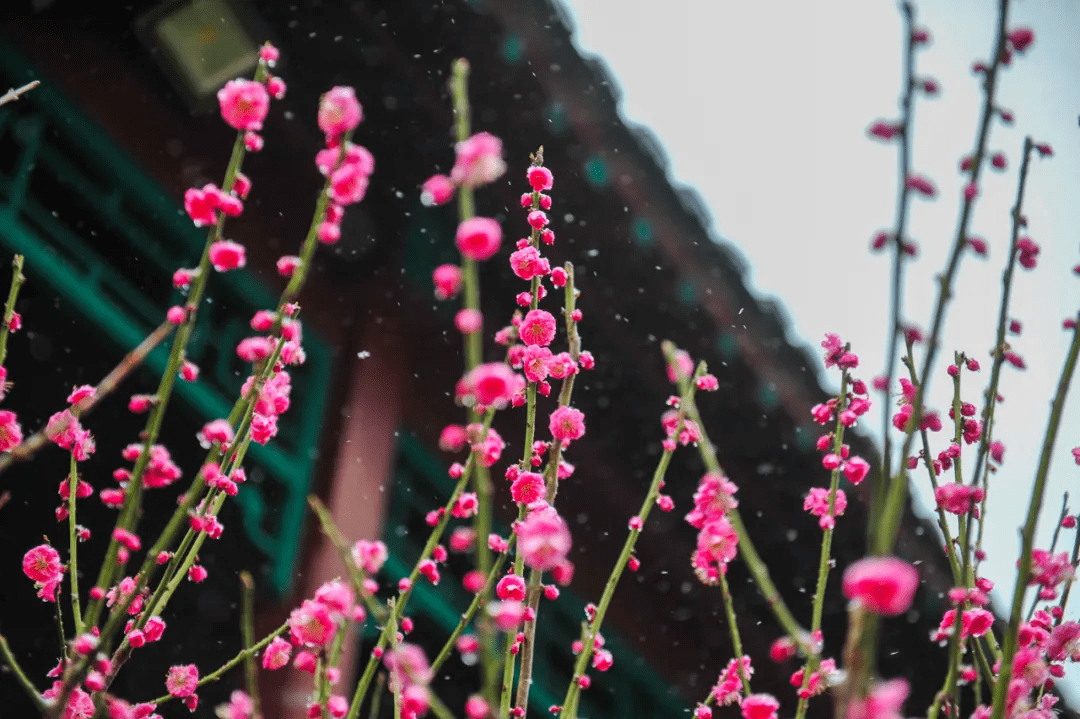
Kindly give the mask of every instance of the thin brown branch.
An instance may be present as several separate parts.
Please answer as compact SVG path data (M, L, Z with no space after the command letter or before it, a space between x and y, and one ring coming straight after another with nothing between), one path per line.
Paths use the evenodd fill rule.
M140 365L154 348L167 338L174 328L172 324L166 322L161 325L123 358L119 364L97 385L95 394L83 400L71 408L73 416L79 418L90 412L104 397L112 393L118 386L134 369ZM4 473L14 462L29 460L48 442L44 427L29 437L22 443L0 458L0 473Z
M24 94L40 85L40 80L35 80L18 88L14 88L10 89L0 97L0 106L18 100Z

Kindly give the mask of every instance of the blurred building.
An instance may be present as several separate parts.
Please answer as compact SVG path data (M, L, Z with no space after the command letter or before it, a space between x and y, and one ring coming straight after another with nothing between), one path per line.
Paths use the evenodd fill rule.
M42 87L0 110L0 244L27 255L29 281L21 307L28 332L10 341L11 405L31 429L61 407L71 384L94 381L159 321L177 298L168 281L174 268L195 263L204 240L181 210L184 189L221 180L234 136L216 114L213 93L227 78L250 73L255 49L266 38L283 50L277 72L290 84L286 100L274 104L265 128L266 148L244 163L255 186L243 217L228 223L229 237L248 246L248 269L216 278L189 355L204 368L199 383L180 386L165 440L190 474L201 458L193 433L205 420L223 415L246 374L232 351L254 309L271 307L282 286L273 262L299 247L321 182L312 160L322 141L314 119L319 93L338 83L356 87L367 117L354 138L376 155L376 170L366 201L348 211L341 243L321 249L302 301L308 363L295 374L293 402L277 441L252 455L251 481L226 511L226 536L202 554L211 579L174 601L168 647L148 651L117 691L136 700L159 695L166 666L180 661L215 667L239 647L235 570L259 569L262 627L276 627L292 605L343 570L304 509L308 491L322 495L350 539L383 537L393 549L387 580L406 574L427 536L423 519L451 487L436 441L442 427L464 417L451 398L462 364L452 305L433 301L430 271L454 259L454 208L425 209L418 200L424 178L453 164L448 68L457 56L470 59L473 126L504 138L508 174L478 194L479 212L505 222L508 246L525 226L518 204L529 156L540 144L555 175L552 260L576 265L585 343L598 365L579 379L574 404L587 413L588 433L566 457L578 468L558 496L575 538L576 579L559 602L542 604L533 717L562 700L585 602L597 600L661 451L659 418L670 394L658 343L667 337L709 363L721 390L700 400L722 463L737 485L744 519L783 596L805 624L816 577L821 530L801 509L808 487L826 485L809 408L826 398L818 353L790 337L780 304L753 295L744 284L745 264L734 244L717 236L698 193L671 180L660 141L618 114L619 92L602 62L575 49L572 24L558 2L501 0L414 3L203 0L139 2L103 13L73 2L36 0L5 14L0 30L0 86L42 79ZM614 717L671 716L703 699L732 655L718 590L698 585L688 565L696 534L683 520L702 469L693 451L680 451L667 477L676 512L653 514L638 546L641 570L623 579L605 631L617 662L585 695L583 715ZM925 585L912 612L887 624L881 673L913 680L913 706L926 706L945 670L945 653L927 642L950 582L936 533L908 513L898 551L920 565ZM0 626L37 680L56 662L48 609L32 598L10 560L2 569ZM13 495L0 524L9 559L52 529L55 486L36 464L1 479ZM758 659L753 687L792 702L787 676L798 667L767 664L767 647L778 635L768 610L738 562L730 570L746 652ZM825 625L826 652L839 655L847 620L838 569L864 553L868 481L857 490L838 529ZM143 372L87 420L101 447L86 477L97 487L106 486L120 450L142 427L124 408L128 395L153 387L153 372ZM436 589L426 585L413 599L418 638L444 636L466 604L464 591L448 576ZM485 315L499 327L512 315L519 282L509 271L505 250L483 268ZM264 698L268 717L301 717L308 677L295 673L269 677ZM433 687L457 710L476 672L455 660ZM521 414L507 411L495 425L519 454ZM220 701L241 682L238 674L208 690L203 703ZM143 526L167 516L170 502L155 498ZM357 640L345 667L347 677L366 653ZM856 435L852 451L873 458L875 449ZM25 607L28 621L12 627L9 607ZM514 515L503 490L499 515L504 527ZM817 700L816 717L831 713L827 700ZM88 508L89 517L108 522L109 512ZM488 333L488 359L500 356ZM147 364L160 371L162 353Z

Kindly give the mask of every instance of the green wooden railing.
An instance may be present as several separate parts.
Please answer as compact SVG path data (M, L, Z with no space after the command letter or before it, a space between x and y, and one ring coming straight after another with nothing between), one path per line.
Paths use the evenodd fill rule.
M205 240L205 231L195 228L175 199L168 197L109 137L33 68L4 38L0 37L0 86L7 88L42 78L42 85L17 102L0 107L0 241L5 251L26 255L26 274L59 295L63 309L75 313L115 349L129 351L162 321L166 308L183 300L170 281L175 268L196 266ZM269 585L281 595L289 592L328 389L332 361L329 347L314 331L305 331L306 364L292 369L293 403L281 420L279 434L269 446L252 445L249 475L262 480L244 484L238 497L248 537L269 557ZM186 355L202 369L198 383L177 382L175 394L205 420L227 416L249 369L234 355L235 342L252 333L246 323L256 309L274 308L277 298L250 273L240 271L212 277L211 300L201 311ZM146 361L147 370L160 374L166 365L167 348L160 347Z

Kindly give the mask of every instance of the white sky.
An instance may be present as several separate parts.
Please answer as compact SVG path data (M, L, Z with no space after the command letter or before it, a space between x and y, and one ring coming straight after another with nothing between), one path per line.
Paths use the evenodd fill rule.
M902 74L902 20L895 2L838 0L823 3L666 0L568 0L576 20L578 48L604 57L621 87L623 116L653 129L670 156L672 180L697 187L711 208L715 234L733 243L750 261L749 285L758 295L779 297L793 323L788 340L816 345L827 331L839 333L860 356L866 380L884 370L889 260L867 252L872 234L895 225L897 147L867 140L865 130L875 118L896 119ZM997 610L1008 612L1019 550L1018 529L1024 521L1051 400L1069 342L1060 322L1080 305L1080 280L1069 271L1080 259L1080 0L1013 1L1010 26L1027 25L1037 33L1034 46L1000 77L998 104L1015 112L1015 126L993 125L988 148L1008 154L1008 172L985 173L970 231L990 242L989 261L965 255L931 389L930 407L946 411L952 395L944 369L957 348L988 366L997 315L1023 138L1052 143L1056 157L1032 163L1025 204L1030 236L1042 247L1037 269L1014 277L1011 315L1024 323L1023 334L1011 343L1029 364L1026 372L1004 369L995 437L1007 445L1004 468L992 478L988 512L993 529L982 571L1005 591L995 594ZM935 0L917 4L917 21L930 30L934 42L916 57L916 73L936 78L943 90L939 98L917 100L912 169L933 179L940 193L936 201L913 200L908 235L920 246L919 260L909 267L905 317L928 333L936 291L932 278L942 269L955 232L963 184L957 162L973 149L983 100L980 82L969 72L972 62L990 55L998 4L984 0ZM1080 471L1068 450L1080 444L1080 382L1075 382L1055 451L1036 546L1046 547L1065 491L1071 491L1072 513L1080 511ZM964 399L980 406L989 371L964 389ZM915 487L925 509L934 502L924 473L918 473ZM880 407L877 403L862 430L880 438ZM1080 692L1080 672L1070 671L1067 682L1073 706ZM935 454L948 444L944 432L931 438ZM1065 532L1057 550L1071 549L1072 532ZM1080 604L1074 602L1066 618L1080 619ZM968 472L973 467L974 451L966 450Z

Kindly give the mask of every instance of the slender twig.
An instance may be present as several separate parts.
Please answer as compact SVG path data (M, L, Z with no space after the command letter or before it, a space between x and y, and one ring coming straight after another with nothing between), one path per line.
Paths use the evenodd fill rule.
M10 331L10 327L19 290L26 279L22 272L25 259L23 255L16 254L13 259L13 273L8 296L4 306L3 321L0 327L0 367L6 359L7 341Z
M383 691L387 680L387 673L380 673L377 678L375 690L373 692L371 705L369 711L369 719L377 719L379 712Z
M197 686L200 687L218 680L223 674L247 659L268 645L276 637L282 634L289 629L289 622L287 621L257 643L242 650L235 656L220 667L209 674L200 678ZM159 705L174 698L168 694L152 700L151 702Z
M78 583L77 547L78 543L78 530L76 520L76 501L79 478L74 450L70 455L68 499L69 541L69 573L71 593L70 594L74 624L75 636L82 635L83 629L82 614Z
M105 397L112 393L123 380L144 361L151 351L169 336L175 327L166 321L145 338L120 361L97 385L94 393L84 398L71 408L72 415L77 418L85 416ZM0 474L14 462L28 460L49 442L44 427L27 438L10 452L0 456Z
M1005 711L1006 691L1011 681L1013 660L1018 644L1018 634L1022 616L1023 601L1031 569L1034 533L1042 503L1046 480L1067 393L1080 353L1080 314L1077 315L1078 323L1074 328L1071 345L1053 401L1040 459L1031 496L1027 519L1022 530L1022 543L1017 577L1008 627L1005 636L1000 674L995 689L991 719L1002 719Z
M1054 529L1051 542L1047 553L1052 555L1057 544L1062 526L1064 520L1068 513L1068 500L1069 496L1067 492L1064 494L1061 512ZM1040 600L1039 594L1035 592L1035 595L1027 613L1025 621L1030 622L1035 612Z
M907 181L910 175L910 157L913 138L912 127L914 111L913 99L916 88L914 61L915 52L914 17L915 11L911 2L904 2L901 7L905 20L906 41L904 63L905 70L904 91L901 101L898 194L895 228L893 235L893 264L891 280L890 332L886 360L886 396L892 387L896 364L897 346L902 330L901 318L905 248L904 235L909 205L910 191ZM882 455L882 466L878 481L875 485L870 511L869 526L873 526L880 515L887 488L891 480L891 438L890 407L887 401L882 403L884 448Z
M738 556L746 565L759 590L779 624L789 636L807 654L813 653L812 643L808 632L801 627L779 593L770 576L767 566L758 553L736 507L727 512L727 517L738 535ZM708 472L720 475L726 475L717 458L715 445L710 440L693 396L691 395L685 400L687 418L696 424L701 438L697 445L700 457Z
M44 715L48 708L48 706L37 689L29 679L11 651L6 638L0 634L0 654L7 665L15 675L19 683L25 691L38 711Z
M1066 582L1063 591L1059 606L1061 610L1061 614L1055 621L1055 625L1060 625L1064 619L1064 614L1071 591L1071 588L1075 581L1075 579ZM1071 566L1076 567L1080 558L1080 529L1078 529L1074 538L1074 544L1071 557Z
M1018 257L1018 245L1023 219L1022 208L1034 145L1031 137L1025 137L1022 162L1019 174L1016 201L1010 213L1012 222L1009 253L1002 278L1002 297L1000 302L995 344L992 353L991 375L985 394L985 405L982 413L983 421L983 430L976 455L974 481L978 479L984 466L989 470L988 459L994 425L994 415L997 403L999 381L1005 358L1006 335L1011 297L1012 282ZM982 531L987 518L982 513L976 547L981 548Z
M469 457L462 474L444 507L440 518L434 527L402 590L399 582L399 594L388 601L387 620L355 691L346 719L357 719L360 709L375 672L379 657L392 637L391 627L396 627L410 599L418 578L420 564L429 557L440 540L450 520L451 510L462 492L470 480L475 467L478 463L477 455L474 451ZM483 441L494 417L495 409L490 407L485 415L479 442Z
M607 581L594 615L584 629L582 648L575 662L573 674L558 716L562 719L575 719L577 699L581 688L579 680L585 674L586 666L593 653L597 637L618 583L633 552L637 540L655 503L674 450L673 448L665 448L659 460L651 484L637 516L640 520L639 524L632 524L620 554ZM696 386L689 378L682 377L682 395L679 407L679 417L674 436L677 437L688 415L688 411ZM664 349L669 365L678 368L678 363L674 361L675 347L665 340ZM705 365L701 363L695 376L703 374Z
M462 615L457 626L453 630L437 656L431 663L431 672L434 676L454 649L457 639L472 620L488 592L483 590L489 590L495 585L495 581L499 574L513 546L516 542L517 535L511 535L507 544L507 551L499 555L489 571L483 589L475 594L468 608Z
M0 106L18 100L24 94L40 85L40 80L34 80L29 83L17 88L10 89L0 97Z
M240 573L240 579L242 586L242 607L241 620L242 640L244 645L249 647L254 645L254 593L255 587L252 575L245 570ZM245 670L245 686L253 707L252 716L257 717L261 716L256 663L253 651L244 658Z

